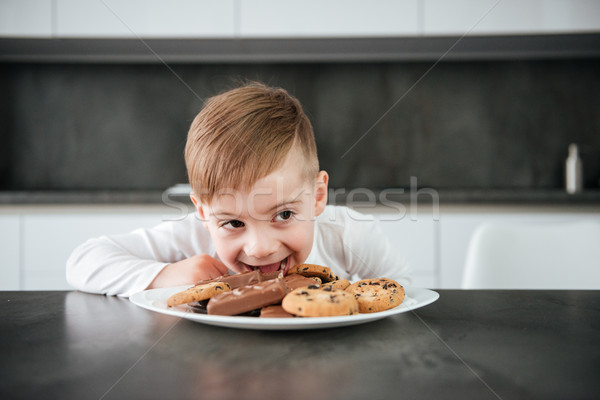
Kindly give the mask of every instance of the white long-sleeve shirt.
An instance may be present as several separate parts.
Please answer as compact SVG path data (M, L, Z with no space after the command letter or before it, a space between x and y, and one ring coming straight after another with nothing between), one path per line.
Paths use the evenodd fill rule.
M200 254L207 254L218 259L211 237L196 214L190 214L181 220L164 222L151 229L139 229L126 234L106 236L90 239L76 248L67 261L66 274L68 283L79 290L94 293L124 296L146 289L156 276L166 265ZM323 265L331 268L334 274L346 279L385 277L393 279L404 285L411 284L411 271L405 260L391 245L375 220L343 206L327 206L324 212L315 220L315 232L312 249L305 263Z

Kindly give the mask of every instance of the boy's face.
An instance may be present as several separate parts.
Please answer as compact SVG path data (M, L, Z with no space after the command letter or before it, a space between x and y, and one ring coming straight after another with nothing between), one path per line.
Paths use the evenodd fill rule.
M228 268L237 272L259 269L263 272L270 272L283 269L285 273L293 266L304 262L312 249L315 217L322 213L327 201L327 190L328 174L322 170L315 181L306 179L303 167L305 161L301 151L292 148L281 168L256 182L249 192L231 191L214 197L210 204L201 204L193 194L192 199L205 226L209 231L217 252L221 260Z

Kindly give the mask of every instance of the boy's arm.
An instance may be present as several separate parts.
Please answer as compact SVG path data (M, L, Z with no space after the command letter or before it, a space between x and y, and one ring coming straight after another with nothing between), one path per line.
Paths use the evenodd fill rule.
M213 279L223 275L228 272L228 268L223 263L207 254L199 254L177 262L166 265L156 276L148 286L148 289L177 286L191 284L204 280Z
M192 284L217 274L221 275L228 270L224 265L209 255L214 253L208 232L204 228L192 215L188 215L183 221L165 222L152 229L139 229L128 234L102 237L88 240L74 250L67 262L67 281L77 289L88 292L112 295L127 296L150 287Z

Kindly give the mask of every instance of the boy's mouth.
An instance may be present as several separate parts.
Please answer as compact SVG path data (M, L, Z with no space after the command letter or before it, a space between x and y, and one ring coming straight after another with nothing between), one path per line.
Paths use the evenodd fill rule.
M288 264L288 257L279 262L270 264L256 266L244 264L252 270L260 270L261 273L268 273L278 271L282 271L285 276L290 267Z

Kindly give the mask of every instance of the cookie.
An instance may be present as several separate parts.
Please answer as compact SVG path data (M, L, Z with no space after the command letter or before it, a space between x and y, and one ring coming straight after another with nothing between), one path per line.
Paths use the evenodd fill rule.
M404 288L396 282L387 278L378 278L374 279L366 279L353 283L344 290L355 297L358 303L360 313L369 313L382 311L393 308L401 304L405 296Z
M336 276L332 273L330 268L323 266L312 264L300 264L292 267L288 272L288 274L297 274L302 275L308 277L319 277L323 283L329 282L335 280Z
M339 276L336 280L323 284L322 287L325 287L330 286L336 289L338 289L345 290L350 284L350 282L346 279L339 279Z
M281 305L284 310L291 314L302 317L318 317L333 316L352 315L358 313L358 303L351 294L339 289L335 289L331 287L325 288L299 288L287 294L284 298Z
M223 282L212 282L194 286L186 290L174 294L168 298L167 303L168 306L172 306L205 300L206 300L214 296L231 290L230 284Z

